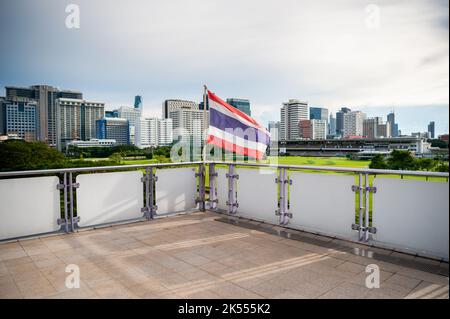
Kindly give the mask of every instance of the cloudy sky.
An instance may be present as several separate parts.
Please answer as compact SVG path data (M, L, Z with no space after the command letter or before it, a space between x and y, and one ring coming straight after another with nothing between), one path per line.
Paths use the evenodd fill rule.
M405 133L425 130L429 121L435 120L438 133L448 132L449 88L449 37L448 1L410 0L369 1L359 0L338 1L334 0L141 0L120 1L104 0L0 0L0 86L15 85L49 84L63 88L81 90L86 99L104 101L109 109L132 103L135 94L143 95L145 114L149 116L161 116L161 103L166 98L179 98L200 101L203 83L221 97L238 97L250 99L254 116L262 122L279 118L280 103L290 98L305 100L312 106L325 106L333 112L343 106L364 110L371 116L385 116L390 109L395 108L400 128ZM80 11L80 28L67 29L65 8L70 4L78 4Z

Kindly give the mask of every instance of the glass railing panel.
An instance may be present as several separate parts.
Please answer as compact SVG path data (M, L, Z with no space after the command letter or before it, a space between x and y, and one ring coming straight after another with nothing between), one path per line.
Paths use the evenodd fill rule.
M334 236L351 239L356 239L356 234L351 227L355 220L355 193L351 190L355 180L353 176L334 174L308 173L290 172L290 177L292 181L290 188L290 209L289 211L292 215L288 227Z
M0 180L0 239L6 239L50 232L56 231L60 229L57 220L61 217L60 212L60 192L57 188L59 181L58 177L54 176L48 177L37 177L10 179Z
M141 210L143 206L143 184L141 180L144 174L140 171L131 171L129 172L122 172L83 174L77 176L76 181L80 187L76 189L77 209L77 215L80 219L78 225L82 227L129 220L139 218L143 216Z
M189 168L179 168L157 169L156 171L157 181L155 186L156 192L156 204L157 208L156 213L157 215L175 213L196 208L196 199L198 196L196 179L197 181L196 173L196 169L191 167Z
M448 260L449 254L449 182L438 182L384 178L377 177L374 182L377 191L373 196L373 226L377 228L377 232L373 238L378 242L396 248L408 250L412 252L444 258Z
M263 174L259 169L253 168L238 168L237 173L239 176L237 182L237 201L238 205L236 213L237 216L264 221L269 223L278 224L280 218L276 215L277 205L277 197L278 185L275 180L277 176L276 174L276 170L265 170Z

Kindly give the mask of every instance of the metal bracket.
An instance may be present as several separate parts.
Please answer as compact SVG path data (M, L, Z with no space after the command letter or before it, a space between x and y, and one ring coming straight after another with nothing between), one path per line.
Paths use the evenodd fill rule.
M294 217L293 216L293 214L291 213L284 213L284 216L286 216L290 218ZM281 214L280 210L278 208L276 211L275 209L275 214L276 216L280 216Z
M75 189L80 187L80 183L72 183L72 188L76 188Z
M236 201L236 203L229 204L231 203L228 201L226 201L226 205L229 206L235 207L239 207L239 205Z
M207 202L214 203L218 203L218 199L215 199L211 200L211 199Z
M209 176L212 177L218 177L218 173L216 172L214 173L210 173Z
M364 189L362 188L364 187L361 187L357 185L352 185L352 186L351 188L353 192L357 192Z
M375 187L373 187L367 186L365 189L366 192L376 193L377 192L377 188Z
M239 175L237 174L231 175L227 173L226 176L227 178L238 179L239 179Z
M65 187L65 185L63 184L57 184L56 188L59 190L63 190Z
M62 218L58 218L60 219L57 219L57 224L60 225L65 225L66 223L66 219ZM80 222L80 218L81 217L77 216L72 218L73 222L78 222L76 223Z
M360 231L358 230L364 231L368 230L367 231L372 234L376 234L377 232L377 228L375 227L367 227L360 226L357 224L352 224L351 228L353 229L351 230Z

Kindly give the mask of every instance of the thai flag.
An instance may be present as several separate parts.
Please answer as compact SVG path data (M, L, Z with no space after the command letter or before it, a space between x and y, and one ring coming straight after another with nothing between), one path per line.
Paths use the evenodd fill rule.
M210 121L208 130L206 143L214 145L237 154L252 157L258 159L263 159L267 146L270 142L270 133L255 120L246 114L222 100L209 90L207 92L209 107L209 113Z

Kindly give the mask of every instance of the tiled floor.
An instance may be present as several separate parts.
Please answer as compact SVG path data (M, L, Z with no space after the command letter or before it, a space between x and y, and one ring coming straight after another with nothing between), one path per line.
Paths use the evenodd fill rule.
M449 298L448 264L409 256L397 256L389 251L372 249L379 256L386 256L385 260L363 257L356 253L367 249L353 244L293 231L291 239L276 235L277 227L266 228L269 232L257 227L244 227L221 221L223 216L210 213L197 213L132 224L85 231L77 233L0 244L0 298L7 298ZM380 288L368 289L365 285L367 274L365 270L367 264L376 264L380 269ZM78 265L80 273L80 288L66 288L66 278L71 274L65 271L68 265ZM393 262L404 257L411 262L406 264ZM429 265L432 270L423 272L423 265Z

